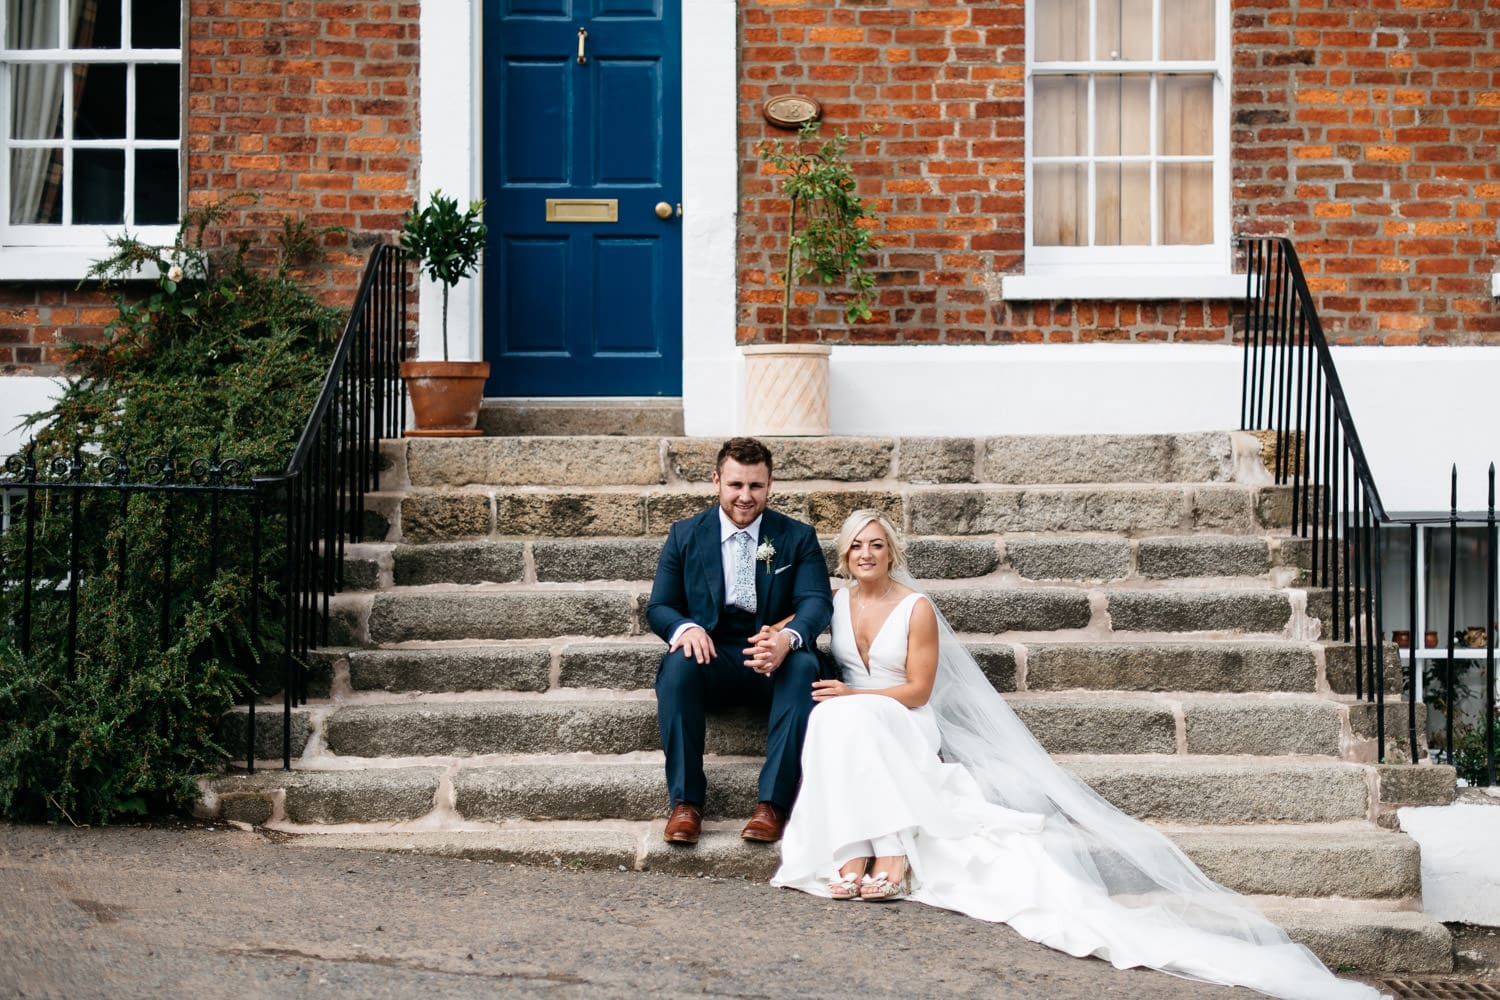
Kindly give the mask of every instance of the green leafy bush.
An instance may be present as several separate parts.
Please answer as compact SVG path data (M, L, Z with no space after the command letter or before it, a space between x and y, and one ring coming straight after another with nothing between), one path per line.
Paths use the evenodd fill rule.
M1485 729L1482 723L1462 728L1455 735L1453 761L1459 778L1463 779L1471 786L1484 786L1488 784L1488 758ZM1497 767L1500 767L1500 748L1497 748ZM1496 724L1500 726L1500 719L1496 719Z
M73 520L68 497L39 492L34 512L36 531L31 654L21 653L19 572L25 532L8 530L0 545L8 585L0 593L0 815L14 819L64 819L82 823L187 806L196 798L195 775L222 765L228 754L216 741L220 718L246 690L256 653L249 621L251 526L248 500L213 503L201 496L133 493L123 507L117 492L82 495L76 664L70 677L67 659L66 589ZM52 409L32 417L38 466L80 453L93 481L107 476L96 458L125 456L132 482L155 478L146 457L175 455L178 480L189 479L189 460L210 455L216 444L242 465L241 481L284 467L325 375L343 313L318 301L304 286L305 269L318 266L324 230L312 231L288 221L269 247L244 239L217 250L206 245L228 218L229 207L217 203L189 213L172 246L153 246L122 236L90 274L116 293L119 314L101 342L73 344L72 378ZM259 621L264 649L277 650L274 613ZM274 565L281 533L273 526L265 533L265 564ZM155 278L149 292L122 282ZM172 545L170 580L160 554Z

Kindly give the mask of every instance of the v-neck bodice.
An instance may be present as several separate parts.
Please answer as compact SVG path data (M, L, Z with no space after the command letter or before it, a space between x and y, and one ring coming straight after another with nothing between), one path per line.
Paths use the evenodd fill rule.
M871 640L868 652L868 664L861 658L853 629L849 590L843 589L835 595L832 633L834 655L845 675L843 679L851 687L880 689L902 684L907 680L906 665L910 615L917 601L925 598L916 591L903 597L890 612Z

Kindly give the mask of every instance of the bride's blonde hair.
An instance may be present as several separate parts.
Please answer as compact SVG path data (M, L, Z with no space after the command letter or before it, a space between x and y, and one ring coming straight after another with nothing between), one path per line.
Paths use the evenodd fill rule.
M887 539L891 559L890 572L894 574L906 568L906 545L900 531L885 514L872 508L853 511L845 520L836 538L835 546L838 556L837 575L846 579L851 577L848 561L848 554L856 535L872 522L880 526Z

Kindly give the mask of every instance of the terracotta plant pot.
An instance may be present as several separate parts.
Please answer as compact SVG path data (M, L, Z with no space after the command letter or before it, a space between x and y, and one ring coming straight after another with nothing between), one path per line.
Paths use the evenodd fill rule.
M407 436L459 437L478 436L482 433L476 426L485 383L490 370L489 362L406 361L400 364L400 373L406 385L417 425L405 432Z

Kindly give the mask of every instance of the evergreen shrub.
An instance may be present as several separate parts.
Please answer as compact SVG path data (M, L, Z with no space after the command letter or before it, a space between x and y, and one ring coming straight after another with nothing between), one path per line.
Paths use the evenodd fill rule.
M71 498L55 491L37 494L31 655L22 655L20 638L22 505L11 495L11 525L0 546L0 816L16 820L62 820L82 824L187 808L197 798L196 776L221 767L230 754L217 740L221 718L246 692L257 663L248 617L251 556L250 503L237 497L219 502L217 515L202 496L103 492L82 495L76 667L69 676L66 649ZM131 482L153 481L160 470L147 459L172 455L179 482L190 479L190 463L215 451L240 464L239 482L284 468L321 386L342 321L342 311L319 302L305 287L332 230L311 230L289 220L270 242L242 238L218 247L230 206L214 204L189 212L171 246L153 246L123 235L89 275L117 295L118 316L99 342L71 344L70 379L53 407L31 417L37 466L81 454L91 482L109 477L108 459L124 457ZM264 536L263 566L275 566L281 531L271 522ZM260 624L264 650L278 651L275 613L263 612ZM164 580L163 545L172 545L171 580ZM262 581L264 599L275 602L273 578ZM210 518L217 519L217 546L210 543ZM148 293L127 281L155 280Z

